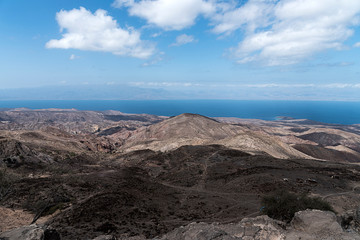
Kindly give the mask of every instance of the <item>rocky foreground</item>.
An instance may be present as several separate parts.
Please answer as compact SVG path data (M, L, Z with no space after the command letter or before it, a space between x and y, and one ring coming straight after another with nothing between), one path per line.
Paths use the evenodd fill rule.
M335 214L331 212L327 212L316 210L307 210L305 211L297 212L290 224L272 219L267 216L260 216L253 218L245 218L239 222L226 224L216 223L193 222L185 226L177 228L161 237L152 238L152 240L184 240L188 239L209 240L235 240L239 239L248 240L262 240L266 239L271 240L321 240L326 239L356 240L360 239L360 235L356 231L352 229L345 231L337 221ZM29 226L18 228L11 231L0 234L1 239L27 239L31 240L56 239L61 239L60 234L55 230L34 224ZM146 238L137 236L133 237L119 238L113 235L100 235L92 240L114 240L118 239L139 240L146 240ZM354 224L360 225L360 208L355 214Z
M0 112L0 239L198 239L359 239L360 173L360 127L356 125L331 125L305 120L285 119L271 122L267 121L226 118L213 119L194 114L184 114L174 117L162 117L147 115L126 114L114 111L99 112L55 109L47 110L12 109ZM262 198L275 193L280 189L319 198L330 203L336 214L314 210L297 213L291 223L274 220L262 215Z

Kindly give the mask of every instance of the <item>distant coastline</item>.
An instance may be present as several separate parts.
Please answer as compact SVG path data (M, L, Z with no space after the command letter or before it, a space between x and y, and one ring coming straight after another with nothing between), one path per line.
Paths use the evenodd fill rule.
M7 101L0 101L0 109L15 108L43 109L54 108L67 109L90 110L94 111L115 110L127 113L133 113L140 114L142 113L165 116L171 116L178 115L185 112L195 113L211 117L231 117L268 120L277 120L279 116L298 119L307 119L326 123L341 124L360 124L360 102L341 102L319 101L273 101L261 100L257 101L253 100L154 100L27 100L11 100Z
M127 113L135 113L139 114L143 113L164 116L171 116L178 115L185 112L196 113L211 117L231 117L268 120L276 120L280 116L298 119L308 119L325 123L344 124L360 124L360 102L336 102L314 101L256 101L226 100L55 100L51 101L45 100L30 100L28 101L0 101L0 109L15 108L45 109L52 108L71 109L99 111L110 110L115 110Z

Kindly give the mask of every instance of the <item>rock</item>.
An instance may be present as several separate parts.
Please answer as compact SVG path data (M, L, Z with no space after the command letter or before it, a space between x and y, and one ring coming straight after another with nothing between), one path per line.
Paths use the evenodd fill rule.
M267 216L258 216L260 217L252 218L245 218L239 223L245 227L244 238L257 240L267 239L270 240L280 240L285 239L284 237L284 233L285 225L283 222L272 219Z
M210 224L206 223L192 223L184 227L181 227L167 234L160 238L154 238L160 240L185 240L189 239L206 240L210 239L215 240L234 240L238 239L247 240L260 240L264 239L273 240L278 240L285 239L283 227L285 225L281 222L272 219L266 216L260 216L255 218L249 218L243 219L240 223L234 224L224 224L214 223Z
M360 234L360 207L356 208L358 209L348 211L341 215L341 226L348 231L352 231L356 232Z
M308 240L324 240L322 239L333 240L339 239L344 240L355 240L360 239L360 235L356 234L357 233L346 232L343 230L338 222L335 214L331 212L316 210L307 210L305 211L301 211L296 213L291 223L292 229L289 229L286 234L286 239L293 240L297 239Z
M112 235L102 235L100 236L99 236L93 239L94 240L117 240L117 238Z
M52 229L46 229L43 227L36 224L32 224L32 225L20 227L6 232L0 233L0 240L61 240L61 236L60 235L56 230Z
M192 223L188 225L187 226L178 228L158 239L160 240L179 240L196 239L201 240L214 239L225 239L223 240L242 239L237 237L236 237L232 234L230 234L221 229L220 225L215 223L211 224L203 223ZM243 229L242 231L241 235L243 233ZM153 240L157 239L159 238L156 238Z
M321 230L336 232L341 232L342 230L341 226L337 223L335 214L331 212L326 212L318 210L308 210L304 211L301 211L296 213L292 221L291 222L292 227L297 230L309 232L307 233L316 233Z
M0 239L9 240L20 240L18 239L25 240L44 240L44 230L36 224L32 224L34 225L20 227L3 233L0 233Z
M285 223L272 219L267 216L261 216L254 218L246 218L238 223L224 224L214 223L210 224L206 223L192 223L186 226L178 228L160 238L156 238L152 240L206 240L210 239L215 240L234 240L238 239L245 240L328 240L360 240L360 236L354 232L344 231L336 220L335 214L331 212L326 212L318 210L307 210L305 211L297 212L291 223L291 225L287 230Z

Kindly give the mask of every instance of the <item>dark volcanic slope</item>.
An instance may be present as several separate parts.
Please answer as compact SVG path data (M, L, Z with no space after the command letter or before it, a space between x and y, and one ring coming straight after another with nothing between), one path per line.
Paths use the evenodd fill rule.
M298 137L305 140L310 140L320 144L324 146L335 146L340 144L341 140L343 140L345 139L341 136L335 134L331 134L322 132L317 132L313 133L301 135Z
M332 149L328 149L321 146L311 145L301 144L299 144L292 147L308 155L318 159L319 159L342 162L359 162L359 155L356 155L352 153L343 151L339 151Z
M209 146L184 146L166 153L148 151L139 151L117 156L103 162L87 161L82 164L75 156L72 160L78 164L71 164L73 175L61 173L46 177L24 178L14 182L12 192L0 203L4 206L20 206L36 213L41 210L41 206L50 206L50 209L62 209L62 212L47 223L60 232L64 239L90 239L105 233L110 233L120 236L142 235L152 237L165 233L175 228L196 221L215 222L230 222L237 221L247 216L255 216L259 214L261 196L280 189L285 189L297 192L308 192L324 196L330 194L334 195L353 191L353 182L360 180L360 167L354 165L350 170L348 165L308 160L283 160L265 156L252 156L246 153L216 145ZM345 195L348 200L336 205L340 210L350 208L354 197ZM41 170L33 169L34 173Z

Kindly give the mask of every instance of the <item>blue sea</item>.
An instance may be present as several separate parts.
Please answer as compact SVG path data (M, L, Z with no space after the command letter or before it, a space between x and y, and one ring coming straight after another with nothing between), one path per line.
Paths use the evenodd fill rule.
M43 100L35 101L0 101L0 108L16 108L23 107L33 109L58 108L66 109L73 108L80 110L92 110L96 111L109 110L117 110L126 113L143 113L167 116L171 116L178 115L182 113L196 113L211 117L231 117L273 120L280 116L290 117L300 119L308 119L326 123L347 124L360 124L360 102L305 101L253 101L231 100L80 100L59 100L47 101Z

